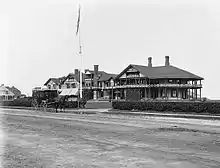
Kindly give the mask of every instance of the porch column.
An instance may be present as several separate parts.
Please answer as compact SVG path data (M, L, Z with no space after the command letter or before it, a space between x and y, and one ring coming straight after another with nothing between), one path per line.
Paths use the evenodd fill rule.
M197 89L195 90L196 98L197 100Z
M200 102L201 100L201 87L200 89Z
M167 87L165 87L165 98L168 99L167 92Z
M177 99L179 99L179 88L177 88Z
M202 97L201 96L201 87L200 90L200 102ZM201 84L201 79L200 81L200 86Z
M158 88L158 98L162 97L161 96L160 92L160 88Z
M145 86L145 98L147 98L147 88Z
M128 90L124 89L124 99L127 100L126 91Z

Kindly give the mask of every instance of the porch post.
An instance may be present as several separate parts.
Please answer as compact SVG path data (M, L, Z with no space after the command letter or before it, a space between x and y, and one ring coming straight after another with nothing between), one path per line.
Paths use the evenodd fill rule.
M151 88L150 90L151 86L150 85L149 90L149 98L151 98ZM150 84L150 78L149 80L149 86Z
M179 88L177 86L177 101L179 98Z
M145 86L145 98L147 98L147 88Z
M200 102L202 97L201 96L201 87L200 90ZM201 84L201 79L200 81L200 86Z
M160 98L161 97L160 92L160 86L158 89L158 98Z

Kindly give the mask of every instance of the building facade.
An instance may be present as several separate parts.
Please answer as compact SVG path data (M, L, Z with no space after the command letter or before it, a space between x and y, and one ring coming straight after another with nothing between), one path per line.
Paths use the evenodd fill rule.
M160 66L152 67L152 59L150 56L148 59L148 66L136 65L131 64L118 75L115 79L115 84L114 89L118 94L114 95L120 99L136 100L147 99L171 99L175 100L192 99L197 99L197 100L201 99L201 92L202 86L201 82L203 78L174 66L170 65L169 56L165 56L165 66Z
M44 85L45 86L47 86L45 87L49 89L56 90L61 89L61 85L60 85L62 82L66 77L64 75L63 77L57 78L49 78Z
M14 99L15 98L15 94L8 89L8 88L3 85L1 85L0 88L0 100L3 101L9 101Z
M98 65L94 65L94 70L85 69L85 72L81 74L83 74L83 91L89 90L92 94L91 99L97 100L98 99L104 99L109 100L113 99L134 100L152 99L185 100L193 99L197 100L201 100L202 82L203 78L194 74L184 70L171 65L170 64L169 56L165 56L165 66L152 66L152 57L148 57L148 65L137 65L131 64L126 67L121 73L117 74L111 74L104 71L100 71ZM56 78L51 78L44 84L49 89L60 89L61 95L70 94L74 94L76 97L79 93L79 70L75 68L75 72L70 74L65 77L54 79Z
M111 97L113 93L112 87L114 86L114 78L118 75L114 74L111 74L104 71L99 71L99 67L98 65L94 65L94 70L90 70L86 69L85 72L84 81L85 79L85 85L83 85L83 89L88 89L92 90L93 94L93 99L95 100L100 99L104 99L108 100L112 98Z

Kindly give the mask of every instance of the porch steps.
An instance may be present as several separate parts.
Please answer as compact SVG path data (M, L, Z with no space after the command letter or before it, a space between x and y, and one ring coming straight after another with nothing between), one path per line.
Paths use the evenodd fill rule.
M94 100L91 100L87 101L87 102L85 106L85 108L90 109L108 109L112 108L112 103L108 101L100 101Z

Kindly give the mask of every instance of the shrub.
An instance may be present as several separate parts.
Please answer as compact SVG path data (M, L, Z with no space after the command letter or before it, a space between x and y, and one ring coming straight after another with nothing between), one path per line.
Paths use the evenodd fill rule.
M1 101L0 104L3 106L20 106L27 107L31 107L32 98L27 98L29 97L25 98L21 98L9 101Z
M77 108L78 106L78 102L76 101L68 101L66 102L65 103L65 108Z
M124 110L134 110L132 109L143 111L164 111L183 112L189 112L202 113L207 112L213 114L220 114L220 102L194 102L190 101L188 102L184 102L178 101L180 102L163 101L159 102L160 101L144 101L146 102L140 101L113 101L112 104L113 109Z

